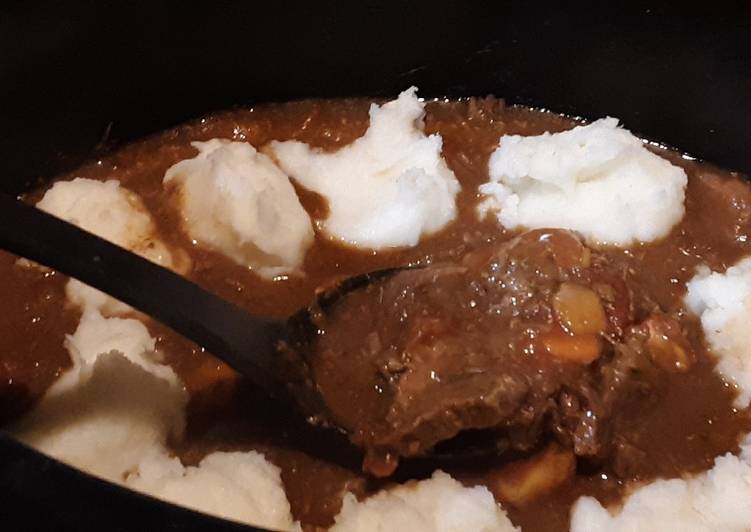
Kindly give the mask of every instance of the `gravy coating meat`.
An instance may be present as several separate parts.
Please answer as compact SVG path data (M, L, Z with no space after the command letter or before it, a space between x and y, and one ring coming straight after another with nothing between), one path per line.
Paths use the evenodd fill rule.
M326 405L321 417L350 431L352 442L366 449L365 469L378 476L389 475L398 464L398 457L424 454L440 442L468 429L490 429L500 448L524 451L533 450L548 434L582 457L601 458L613 453L610 426L625 401L653 402L660 394L662 373L687 369L691 362L690 350L679 325L648 300L633 300L622 268L583 244L574 233L561 230L538 230L467 253L459 263L440 263L421 268L401 270L325 302L311 313L318 335L311 349L300 348L311 378Z

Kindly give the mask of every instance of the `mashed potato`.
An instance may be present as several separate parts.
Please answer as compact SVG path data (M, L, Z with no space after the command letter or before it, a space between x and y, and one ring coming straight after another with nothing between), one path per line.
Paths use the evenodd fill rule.
M253 268L261 275L267 277L299 270L302 266L306 251L313 242L314 234L310 218L302 206L288 177L266 156L247 143L214 139L207 142L193 142L199 153L195 158L181 161L168 169L164 178L164 184L177 186L179 203L186 232L200 245L219 251L239 264Z
M82 178L76 178L70 181L59 181L54 184L37 204L38 208L65 220L120 246L128 249L165 267L172 267L172 255L166 247L155 235L155 228L151 217L139 197L134 193L120 186L118 180L111 180L104 182Z
M195 467L185 467L168 453L167 442L181 440L184 430L187 395L182 384L169 366L161 364L154 350L155 341L142 323L134 319L105 318L96 311L85 312L77 329L65 342L74 364L50 388L40 402L10 430L18 439L51 456L95 475L172 502L238 521L284 530L295 530L300 527L293 521L278 469L257 453L210 453Z
M751 256L727 269L725 273L712 272L705 266L698 269L696 276L687 285L686 305L689 309L700 317L705 336L713 352L719 359L716 370L738 388L738 394L734 405L739 408L747 408L751 398Z
M322 230L331 236L357 246L374 249L416 245L422 235L433 233L446 226L456 215L455 197L460 188L458 181L441 157L442 137L436 134L426 136L423 131L424 104L417 99L414 87L398 95L398 99L380 106L373 104L370 108L370 125L364 136L333 153L327 153L297 141L273 142L268 147L284 170L304 187L322 195L328 200L329 216L319 224Z
M622 508L611 514L592 497L581 497L572 510L571 532L598 532L602 531L619 532L661 532L671 530L690 532L741 532L751 530L751 438L746 438L739 457L728 454L717 458L712 469L691 479L659 480L635 490L625 501Z
M484 487L466 488L442 471L436 471L430 479L400 486L377 494L359 503L352 494L345 495L341 512L336 518L336 523L330 530L334 532L369 532L392 531L427 532L458 532L463 531L484 532L508 532L517 531L503 510L496 503L491 493Z
M179 460L162 451L152 453L140 462L138 471L128 476L126 485L164 500L221 517L277 530L300 530L299 524L293 522L288 501L280 481L280 470L265 459L261 454L254 452L215 452L208 455L196 466L185 467Z
M104 182L83 178L76 178L70 181L59 181L54 184L37 204L38 208L76 225L87 231L138 254L162 266L183 271L187 269L158 237L152 218L140 199L136 194L124 188L115 179ZM91 287L73 279L66 285L66 294L70 302L82 309L98 310L108 315L122 314L131 311L130 307Z
M174 372L169 366L162 364L159 356L155 351L155 339L151 337L146 327L141 321L134 319L106 318L94 310L88 310L83 313L77 329L73 334L66 337L65 344L73 362L74 368L79 369L96 362L97 358L103 353L117 352L123 355L131 362L139 366L150 373L174 385L178 383L177 377Z
M142 456L155 448L162 448L169 437L181 437L184 426L184 409L188 398L174 373L169 367L149 362L149 351L153 349L154 341L139 321L89 315L84 317L76 332L66 342L73 364L48 390L37 406L10 430L22 441L47 454L86 471L113 481L122 481L126 473L136 468Z
M484 217L489 211L495 211L501 224L508 228L563 228L578 231L591 243L624 246L637 242L649 242L665 236L684 216L684 193L688 178L684 171L646 149L640 140L629 132L619 127L616 118L607 118L560 133L528 137L504 135L489 162L490 181L480 186L479 191L487 198L478 205L479 214Z

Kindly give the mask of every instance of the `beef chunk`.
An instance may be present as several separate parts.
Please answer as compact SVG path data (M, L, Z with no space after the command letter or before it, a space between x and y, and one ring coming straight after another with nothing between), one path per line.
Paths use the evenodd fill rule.
M346 429L352 441L366 450L365 468L380 477L392 473L400 456L418 456L466 429L488 429L515 451L532 449L551 437L580 456L597 457L609 453L609 423L622 403L649 396L659 385L660 366L655 364L648 348L649 326L633 325L634 306L622 272L613 267L605 257L583 245L573 233L559 230L538 230L467 254L459 264L436 264L425 268L403 270L353 290L331 304L311 311L317 334L311 343L298 347L308 371L308 381L324 403L315 414L324 421Z

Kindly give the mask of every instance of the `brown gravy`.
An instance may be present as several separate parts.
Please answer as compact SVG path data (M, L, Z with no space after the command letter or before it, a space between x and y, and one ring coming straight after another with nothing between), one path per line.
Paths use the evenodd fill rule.
M425 130L443 135L443 156L463 186L458 199L460 218L442 232L424 240L416 248L374 253L345 248L320 236L304 261L307 275L266 282L219 254L196 248L178 228L177 214L164 199L162 180L167 167L196 153L189 143L218 137L250 142L259 148L271 140L297 139L330 150L358 138L368 126L367 100L302 101L220 113L132 144L64 176L117 180L141 196L155 219L164 241L189 252L194 264L190 279L257 314L284 317L309 302L315 287L336 276L353 275L385 267L459 257L482 242L503 241L511 236L493 221L477 222L474 213L477 185L488 180L487 160L502 134L531 135L568 129L576 123L559 115L506 105L493 98L429 103ZM174 451L187 463L194 463L214 449L259 449L280 466L294 516L311 529L330 525L339 509L342 492L349 490L361 497L384 485L360 472L358 461L327 458L325 441L315 451L299 450L304 428L252 390L222 363L155 322L149 328L190 393L188 437ZM522 507L506 506L514 523L529 531L566 529L571 505L580 494L590 494L605 502L617 502L627 484L662 477L672 477L708 469L718 454L737 451L739 435L751 428L747 413L732 409L733 392L713 371L714 361L705 348L698 323L687 316L682 320L700 360L689 372L670 379L664 398L649 411L628 412L621 428L623 436L638 441L646 455L633 470L633 479L617 479L607 467L595 470L580 466L574 479L545 496ZM680 309L686 283L700 262L720 271L751 251L744 235L750 230L751 191L736 175L655 147L656 152L684 168L689 176L686 216L669 237L657 243L624 250L607 250L612 260L627 264L632 281L667 312ZM19 268L14 257L0 252L2 284L0 340L0 421L6 423L23 412L70 363L62 342L65 334L74 332L79 315L64 306L64 276ZM440 466L468 484L492 484L494 473L502 463ZM423 464L396 472L398 481L429 476L436 464ZM325 213L325 203L313 193L302 193L303 203L312 215Z

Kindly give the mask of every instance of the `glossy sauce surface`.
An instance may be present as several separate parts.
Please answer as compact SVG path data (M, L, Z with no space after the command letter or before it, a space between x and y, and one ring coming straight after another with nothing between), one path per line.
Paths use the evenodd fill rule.
M504 105L500 99L454 101L436 101L427 105L426 132L443 135L443 155L461 183L458 219L442 232L424 239L417 247L378 253L347 248L320 235L306 257L304 277L285 277L271 283L215 252L199 249L179 229L178 214L163 192L162 179L168 166L197 153L190 141L224 138L249 142L259 148L271 140L295 139L332 150L360 136L368 126L367 100L305 101L224 112L129 145L62 178L116 179L141 196L156 221L162 239L188 252L194 265L188 276L203 286L259 315L285 317L310 302L315 288L331 279L394 266L457 260L476 247L512 238L492 218L479 223L474 212L477 185L488 180L487 161L502 134L532 135L572 128L576 122L558 115ZM653 300L664 311L678 314L699 360L687 373L670 377L660 398L651 409L625 412L617 432L622 441L636 443L645 455L629 467L629 478L618 478L610 465L578 464L576 475L551 493L519 507L504 503L513 521L525 530L555 530L567 527L569 508L578 495L590 493L604 502L616 502L629 483L705 470L718 454L737 450L738 436L751 428L746 413L732 410L733 391L713 372L714 359L707 353L698 322L681 311L685 284L701 262L721 271L750 251L746 236L751 229L751 192L740 177L655 147L656 152L688 171L687 215L665 240L627 250L603 250L612 262L623 265L642 298ZM188 436L174 451L187 463L196 463L205 453L218 449L259 449L280 467L294 517L310 528L330 526L347 489L362 497L385 484L362 474L357 456L327 441L308 441L306 429L289 413L281 412L216 359L157 323L149 322L149 329L190 393ZM65 306L64 276L18 267L15 257L0 253L0 305L4 318L0 326L0 420L7 422L30 406L69 363L62 339L76 328L78 314ZM439 465L468 484L487 484L492 490L497 473L512 457L471 463L405 463L393 480L427 477ZM325 216L325 202L314 194L300 191L303 202L312 216ZM39 191L29 195L30 202L39 197Z

